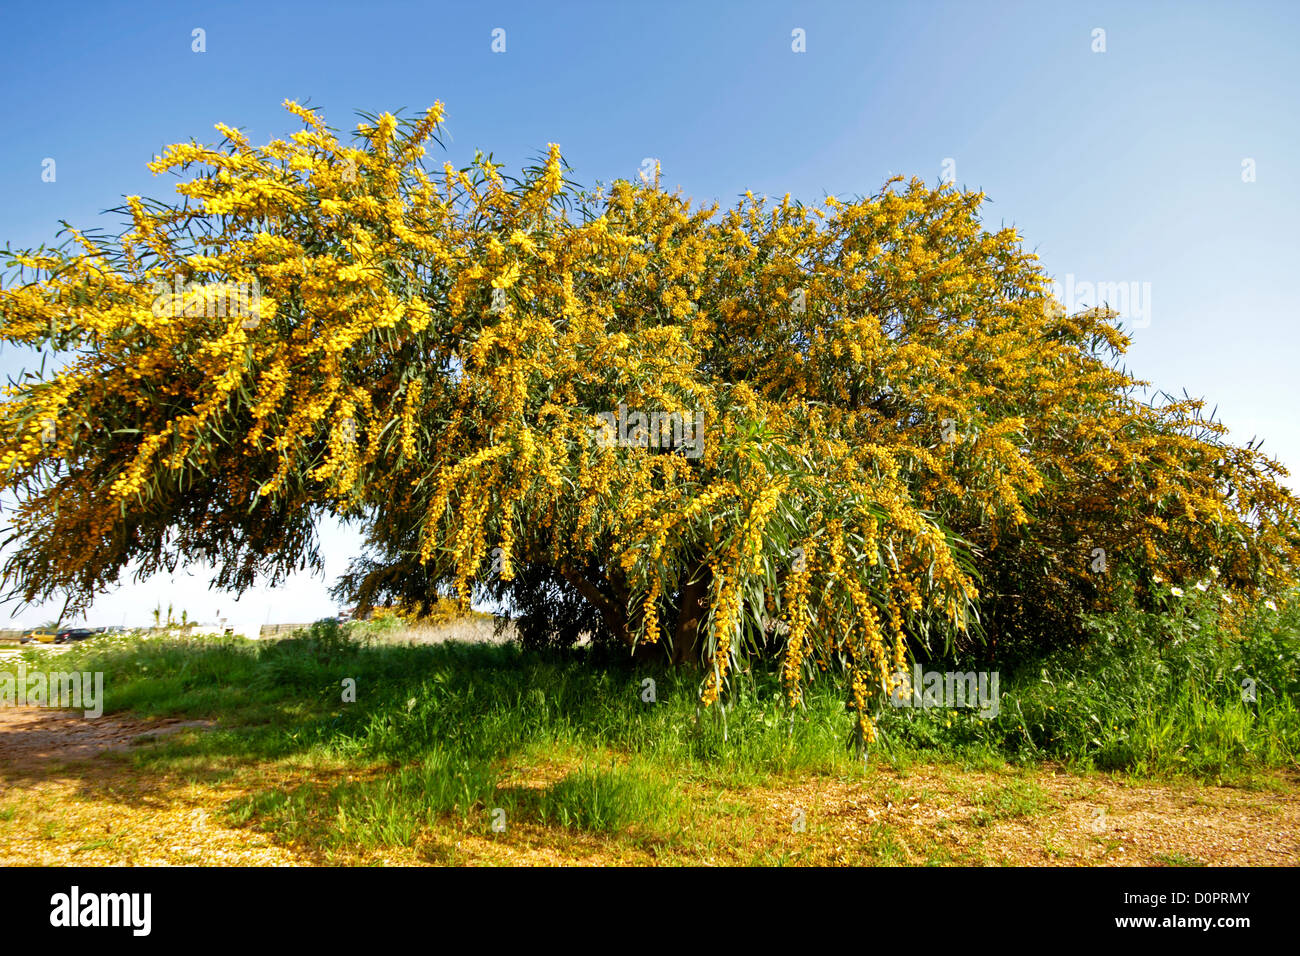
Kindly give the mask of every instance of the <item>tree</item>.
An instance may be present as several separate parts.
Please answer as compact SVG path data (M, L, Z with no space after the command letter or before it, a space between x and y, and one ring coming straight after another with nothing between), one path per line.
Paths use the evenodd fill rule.
M324 514L363 522L369 549L340 584L349 600L428 607L452 591L467 602L476 588L516 601L534 645L590 633L611 644L704 666L701 700L716 702L741 657L777 654L792 705L820 672L844 675L861 740L872 738L871 703L892 689L910 648L1019 636L1052 641L1076 632L1079 611L1105 609L1121 573L1147 594L1159 582L1221 572L1224 587L1248 600L1293 584L1299 539L1294 499L1276 480L1284 471L1253 446L1233 447L1193 400L1142 401L1140 385L1117 365L1128 341L1108 309L1065 315L1014 229L984 229L980 194L892 179L873 196L812 206L745 197L732 209L700 208L652 180L583 190L570 183L557 146L515 178L482 154L468 168L431 171L424 148L440 131L441 104L416 119L367 115L348 145L315 112L287 102L304 129L259 148L225 125L218 145L172 145L150 168L180 174L179 201L125 200L129 226L114 238L71 230L67 246L11 253L13 273L0 292L0 339L61 357L63 364L15 382L2 408L0 467L19 501L4 572L13 596L29 602L62 592L79 609L132 564L142 576L190 559L214 562L216 586L238 589L321 563L313 526Z

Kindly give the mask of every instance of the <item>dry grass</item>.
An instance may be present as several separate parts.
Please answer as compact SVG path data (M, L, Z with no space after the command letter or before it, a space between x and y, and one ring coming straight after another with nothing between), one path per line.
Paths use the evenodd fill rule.
M507 643L515 637L514 625L510 625L499 635L495 634L493 618L486 616L469 616L444 623L421 625L404 625L375 635L371 639L384 643L436 644L455 641L496 644Z

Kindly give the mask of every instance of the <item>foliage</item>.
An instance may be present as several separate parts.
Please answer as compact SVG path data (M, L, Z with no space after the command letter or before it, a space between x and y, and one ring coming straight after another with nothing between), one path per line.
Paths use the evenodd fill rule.
M14 273L0 291L0 341L36 348L57 360L13 384L0 411L0 470L20 501L4 575L18 598L32 602L65 592L78 610L132 564L141 576L195 558L216 564L216 585L237 589L320 562L313 526L323 514L363 521L372 549L342 584L362 606L390 601L428 606L454 589L467 602L476 586L520 595L537 642L593 624L613 642L707 664L699 699L711 705L750 658L779 650L786 700L801 703L808 680L825 671L844 675L860 741L875 735L870 713L910 650L970 645L979 635L1044 643L1080 633L1081 615L1110 607L1114 576L1094 570L1096 548L1151 601L1155 576L1194 581L1217 565L1227 592L1248 601L1292 584L1298 549L1295 499L1275 481L1283 469L1252 446L1232 447L1192 399L1147 401L1117 360L1128 342L1106 308L1065 315L1014 229L982 226L980 194L893 180L872 197L810 205L745 196L733 210L700 209L652 181L581 190L568 182L558 146L515 179L482 154L466 169L429 170L424 145L440 131L441 104L414 120L367 116L346 146L315 112L288 102L304 129L259 148L225 125L218 145L176 144L150 165L182 176L173 203L126 197L129 226L115 239L72 230L70 247L11 253ZM631 433L610 434L613 414L631 410Z
M410 625L428 625L433 626L446 623L461 616L461 607L457 602L444 598L440 598L423 607L419 605L409 606L401 604L390 606L375 607L371 610L368 620L380 622L392 619Z

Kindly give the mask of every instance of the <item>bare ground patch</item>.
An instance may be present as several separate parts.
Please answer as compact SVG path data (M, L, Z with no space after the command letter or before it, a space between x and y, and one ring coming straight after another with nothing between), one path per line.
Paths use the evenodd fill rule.
M90 719L77 712L34 707L0 707L0 766L10 771L28 771L52 764L89 759L106 752L127 750L188 728L212 726L210 721L188 721L171 718L161 719L145 719L111 715Z

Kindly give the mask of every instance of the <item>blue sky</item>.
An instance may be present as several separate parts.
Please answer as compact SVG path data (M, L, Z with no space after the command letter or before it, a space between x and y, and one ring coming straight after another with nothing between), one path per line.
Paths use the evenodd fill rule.
M79 226L117 226L103 211L125 194L169 195L173 181L151 177L144 165L168 142L215 139L214 122L239 126L260 142L296 128L279 104L287 97L321 107L332 126L351 126L354 110L418 110L440 99L447 105L448 158L461 163L479 148L516 167L557 141L582 184L634 176L646 157L660 160L665 182L702 201L729 203L746 190L808 200L871 193L892 173L936 181L949 169L958 184L986 191L988 224L1013 223L1061 282L1137 284L1139 312L1128 367L1163 389L1208 397L1239 442L1262 434L1267 452L1300 469L1295 360L1300 353L1300 323L1293 290L1300 260L1300 64L1300 3L648 3L97 3L11 6L1 36L0 242L19 247L52 241L61 218ZM154 604L171 602L206 621L221 613L242 625L318 618L334 609L323 591L357 547L355 535L329 528L327 580L304 578L277 592L258 590L239 600L207 590L205 571L121 587L91 610L94 624L145 623ZM13 374L31 358L10 348L0 352L0 373ZM32 608L15 618L22 626L52 618L58 609ZM205 30L206 52L192 51L194 29ZM41 180L44 160L55 160L55 182ZM497 28L505 30L505 53L491 50ZM794 30L803 30L806 52L792 50Z

